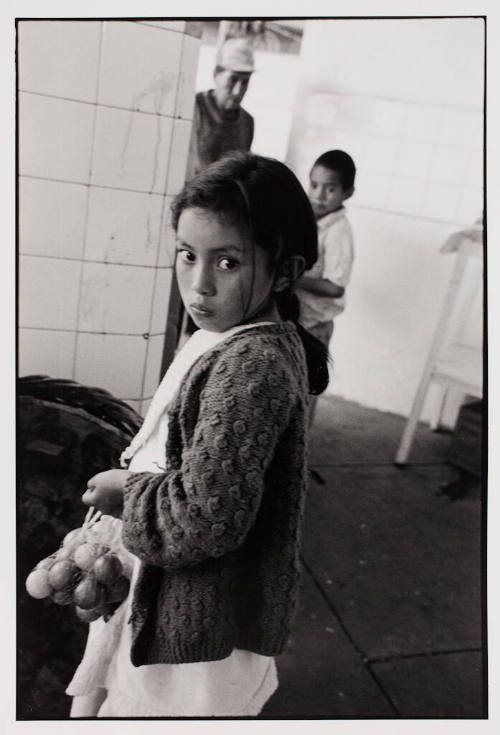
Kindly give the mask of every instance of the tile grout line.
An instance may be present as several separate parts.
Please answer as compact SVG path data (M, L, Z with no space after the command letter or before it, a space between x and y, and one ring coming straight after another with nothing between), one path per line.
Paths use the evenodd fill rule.
M303 565L330 611L336 619L342 630L348 639L369 675L373 680L395 715L401 716L396 706L378 678L371 668L370 663L366 655L358 646L352 637L339 614L310 567L305 560L301 553L300 558Z
M91 107L120 111L120 112L129 113L131 108L122 105L112 104L100 101L93 101L68 97L41 92L23 89L19 89L19 94L29 95L58 101L84 105ZM157 113L156 111L136 109L134 113L155 117L157 116L168 119L177 119L170 115L163 113ZM178 117L191 123L192 120L180 116Z
M146 269L158 271L163 271L172 270L172 265L151 265L139 263L131 263L120 261L92 259L74 257L68 256L50 255L35 253L24 252L19 255L24 258L38 258L44 260L55 260L64 262L77 263L81 262L90 264L122 267L129 268Z
M83 334L97 336L137 337L145 339L150 339L154 337L162 336L165 332L155 332L151 333L145 332L121 332L108 330L104 331L90 330L80 329L76 330L68 328L28 326L20 326L21 329L44 332L55 332L69 334Z
M164 193L154 192L144 189L140 189L95 182L87 182L56 177L43 176L31 173L21 173L19 179L27 179L46 182L68 184L74 186L79 186L90 189L99 189L116 191L126 193L163 198L166 196L171 196ZM173 120L174 118L169 118Z

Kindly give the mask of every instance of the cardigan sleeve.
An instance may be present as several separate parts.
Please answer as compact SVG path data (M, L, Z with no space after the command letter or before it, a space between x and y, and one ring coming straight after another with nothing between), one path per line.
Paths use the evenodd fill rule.
M245 344L225 350L213 365L200 396L193 396L192 391L182 398L181 410L189 410L189 401L199 401L198 416L192 437L183 448L181 466L163 474L138 473L131 476L125 487L123 522L123 539L127 548L146 563L172 569L192 565L209 558L215 558L239 547L252 526L259 507L264 485L265 472L272 460L278 440L288 424L296 392L291 371L276 348L247 351Z

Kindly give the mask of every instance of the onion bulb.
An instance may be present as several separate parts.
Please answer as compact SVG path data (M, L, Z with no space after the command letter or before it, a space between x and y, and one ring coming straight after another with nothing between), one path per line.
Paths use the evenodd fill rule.
M50 596L52 592L52 588L49 582L49 572L45 569L39 568L32 571L28 576L25 583L26 590L31 597L38 599L42 599Z
M98 557L93 566L93 571L98 581L104 584L109 585L116 581L122 573L122 564L117 555L111 552L108 552Z
M89 571L93 566L98 556L101 554L102 550L99 546L86 542L84 542L75 549L73 556L74 561L81 569Z
M58 590L69 589L76 582L79 571L76 565L71 561L67 559L63 559L55 562L50 569L48 580L53 589Z
M63 606L71 604L73 600L71 592L67 590L57 590L52 595L52 600L57 604Z
M58 554L54 553L49 556L43 559L36 565L36 569L44 569L49 570L55 562L57 558L57 555Z
M83 533L84 533L82 528L77 528L72 530L67 533L63 540L63 546L68 546L72 545L76 542L79 542L83 540Z
M106 592L106 602L121 602L126 599L129 592L130 584L128 579L124 576L120 576L115 582L107 587Z
M97 581L94 576L89 574L82 580L78 584L73 593L73 600L77 607L80 607L86 610L92 609L100 604L104 596L104 588Z
M88 623L93 622L98 619L102 615L102 611L101 607L97 607L86 609L76 606L76 613L79 619L84 622Z

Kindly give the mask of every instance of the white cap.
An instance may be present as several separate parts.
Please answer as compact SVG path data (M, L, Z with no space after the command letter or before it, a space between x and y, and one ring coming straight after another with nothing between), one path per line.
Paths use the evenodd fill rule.
M225 41L218 50L216 56L216 65L230 71L239 72L250 73L254 71L254 57L252 44L247 38L232 38Z

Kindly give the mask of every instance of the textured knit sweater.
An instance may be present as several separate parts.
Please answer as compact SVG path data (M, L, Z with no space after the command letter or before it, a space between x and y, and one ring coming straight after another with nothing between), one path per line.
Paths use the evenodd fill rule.
M302 343L293 324L283 323L242 331L201 356L189 370L169 408L166 470L163 474L139 473L131 475L124 490L123 544L142 561L132 607L132 645L132 664L185 663L226 658L235 647L269 656L281 653L289 635L299 576L299 546L306 482L306 453L307 371Z
M201 170L221 157L224 153L234 150L249 151L252 143L254 131L254 119L247 111L240 107L235 114L225 114L219 110L212 91L205 92L199 92L196 96L191 140L186 178L188 180Z

